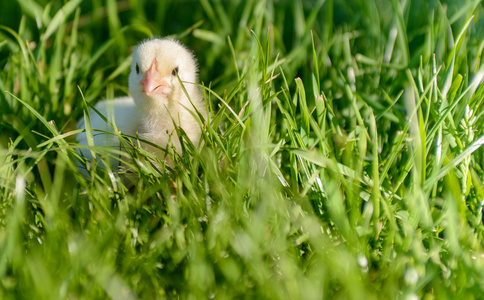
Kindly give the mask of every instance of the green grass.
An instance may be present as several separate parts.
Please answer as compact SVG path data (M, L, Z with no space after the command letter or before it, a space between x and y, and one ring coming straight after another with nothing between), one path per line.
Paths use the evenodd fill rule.
M479 1L385 1L381 0L217 1L76 1L19 0L2 3L0 26L0 299L202 299L206 298L225 299L467 299L480 298L484 290L484 228L483 224L484 186L484 95L482 54L484 47L484 5ZM175 36L195 52L199 61L200 80L211 119L202 125L203 146L184 143L184 156L173 155L174 167L160 170L151 166L143 149L128 150L140 179L132 189L126 188L115 170L91 168L92 180L79 174L75 122L84 116L84 110L98 100L126 95L131 51L138 42L151 36ZM114 153L95 148L107 162Z

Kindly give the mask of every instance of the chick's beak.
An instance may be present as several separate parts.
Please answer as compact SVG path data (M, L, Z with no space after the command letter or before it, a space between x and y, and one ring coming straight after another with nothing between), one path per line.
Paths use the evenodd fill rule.
M143 79L139 82L142 86L144 93L148 95L156 94L160 94L166 96L168 93L167 89L171 87L169 82L164 78L163 78L161 74L157 68L157 63L156 59L154 59L149 69L145 73Z

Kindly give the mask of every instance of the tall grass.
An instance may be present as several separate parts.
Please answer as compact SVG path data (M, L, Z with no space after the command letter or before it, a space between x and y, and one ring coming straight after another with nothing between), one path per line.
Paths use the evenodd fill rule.
M483 126L484 70L481 60L484 43L484 7L481 1L342 1L338 0L292 1L106 1L21 1L2 4L0 27L0 299L42 299L111 298L116 299L229 298L308 299L479 298L484 290L483 208L484 186ZM133 48L143 38L172 35L194 50L199 62L201 85L211 119L202 123L202 144L183 143L183 155L173 154L174 168L153 168L146 152L136 147L127 151L139 178L133 188L126 187L116 170L91 168L91 178L84 177L75 166L84 161L77 154L75 122L98 100L127 94L127 76ZM111 153L95 147L108 167Z

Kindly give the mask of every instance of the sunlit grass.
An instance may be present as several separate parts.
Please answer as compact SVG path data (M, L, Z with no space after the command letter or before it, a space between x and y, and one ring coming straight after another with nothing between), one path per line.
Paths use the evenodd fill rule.
M0 15L0 299L112 298L117 299L228 298L309 299L479 298L484 289L482 201L484 196L483 133L484 68L481 61L484 44L484 10L480 1L421 2L417 1L207 1L89 1L37 1L6 4ZM154 158L134 144L124 153L90 146L107 168L87 163L77 153L75 124L97 100L127 95L127 76L133 47L144 38L171 35L192 49L199 61L200 83L211 118L202 124L201 145L183 144L183 155L171 154L175 166L158 169L152 163ZM108 164L113 156L130 163L138 178L132 187ZM83 176L77 166L84 165L91 177ZM132 141L117 133L127 146Z

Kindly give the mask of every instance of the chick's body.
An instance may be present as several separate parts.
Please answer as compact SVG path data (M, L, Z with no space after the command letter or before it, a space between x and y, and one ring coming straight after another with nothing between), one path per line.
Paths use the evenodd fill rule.
M197 111L205 117L205 111L203 98L196 84L197 80L197 66L194 55L176 40L166 39L152 39L143 42L134 50L129 80L129 89L131 96L101 101L94 107L101 112L110 123L113 118L117 128L126 135L137 136L142 140L146 140L163 148L170 142L180 154L181 146L176 134L175 126L180 126L194 144L198 143L200 136L200 127L196 119ZM119 147L119 142L115 136L94 131L94 146ZM90 111L91 122L92 128L112 132L112 128L96 112ZM165 152L142 142L142 148L154 154L159 158L163 160ZM79 144L88 145L86 133L78 134ZM92 159L90 149L81 149L82 154L89 159ZM85 128L84 119L78 123L78 128ZM112 165L116 165L115 160Z

